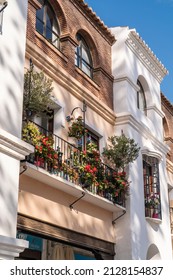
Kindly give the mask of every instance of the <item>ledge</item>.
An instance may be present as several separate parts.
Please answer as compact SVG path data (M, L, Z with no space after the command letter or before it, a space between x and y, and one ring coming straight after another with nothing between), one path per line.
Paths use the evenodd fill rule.
M8 260L12 260L16 257L18 257L20 253L24 251L25 248L28 248L29 244L29 242L21 239L18 239L10 237L2 236L0 234L0 259Z
M145 217L146 220L150 222L156 223L157 224L161 224L162 222L162 220L157 218Z
M16 159L21 160L25 158L25 156L33 152L34 151L34 147L18 138L11 134L1 129L0 130L0 151L5 154L10 156Z
M113 212L113 213L119 211L117 212L123 211L126 209L118 204L114 204L110 201L98 195L92 193L75 184L64 179L56 175L52 174L51 174L45 170L27 162L26 161L25 165L27 168L25 172L23 173L27 176L30 177L50 186L69 194L77 198L81 197L82 193L85 192L85 196L82 199L82 200L97 206L108 211ZM24 163L21 164L24 165Z

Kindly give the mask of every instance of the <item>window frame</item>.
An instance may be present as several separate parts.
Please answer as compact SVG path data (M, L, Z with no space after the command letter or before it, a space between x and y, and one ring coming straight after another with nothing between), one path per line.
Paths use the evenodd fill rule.
M92 79L93 79L93 66L91 54L90 49L86 41L82 35L78 33L77 32L76 38L79 44L78 45L75 50L75 65L84 73L89 77ZM87 54L88 61L83 57L83 50L85 50L85 54ZM87 68L88 70L88 72L83 69L83 66ZM87 62L89 61L89 63ZM89 71L89 75L88 73Z
M151 156L144 154L143 155L142 159L143 161L143 175L144 191L145 211L145 217L147 217L161 219L161 207L160 188L159 169L159 159L156 157ZM155 197L158 202L158 206L157 204L152 206L150 205L151 197Z
M42 5L41 8L36 11L36 31L49 41L52 45L55 46L57 49L60 49L60 28L57 19L53 9L51 5L49 3L47 0L41 1L39 0L40 4ZM43 9L43 19L42 19L38 16L38 11L41 11ZM47 30L50 31L52 35L52 38L48 38L48 36L47 36ZM37 26L38 26L38 23L40 24L41 23L42 24L42 29L44 30L41 32ZM51 28L47 26L47 19L49 19L50 22L51 22ZM51 18L50 18L49 13L51 13ZM51 18L54 20L51 22ZM56 31L54 31L54 28L56 29ZM55 39L54 39L55 36Z

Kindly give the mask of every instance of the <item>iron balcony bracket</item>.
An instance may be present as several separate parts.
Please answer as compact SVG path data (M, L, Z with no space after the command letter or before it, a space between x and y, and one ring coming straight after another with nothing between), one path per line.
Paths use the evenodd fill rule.
M0 13L7 7L8 3L7 1L4 1L3 5L2 3L2 8L0 9Z
M84 197L86 193L84 192L82 192L82 196L77 199L71 204L69 206L71 211L72 209L73 211L73 205L75 204Z
M125 215L126 211L127 210L123 210L123 213L117 217L112 221L113 226L114 225L116 220L117 220L124 215Z
M27 170L27 166L26 165L22 165L23 170L21 171L19 175L21 175Z

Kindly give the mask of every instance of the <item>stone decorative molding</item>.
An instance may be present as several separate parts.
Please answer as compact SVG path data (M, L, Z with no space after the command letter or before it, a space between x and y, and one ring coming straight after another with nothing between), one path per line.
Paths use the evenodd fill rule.
M148 110L146 111L152 110L156 112L162 119L163 117L164 119L165 115L154 103L152 106L148 106L146 109Z
M1 129L0 130L0 152L1 152L10 156L16 159L21 160L25 159L25 156L29 154L34 152L34 147L18 138L11 134Z
M122 82L126 81L128 83L133 87L136 92L139 91L140 87L132 81L129 77L125 76L117 78L114 79L114 83Z
M25 248L28 248L29 244L29 242L25 240L13 238L11 237L1 236L0 234L0 260L12 260L16 257L18 257L20 253L24 251Z
M159 163L162 159L162 154L159 152L155 150L148 147L146 147L144 146L141 150L141 154L144 155L146 155L157 158L159 161Z
M136 120L136 118L131 114L127 112L122 112L124 113L117 114L116 117L116 124L115 126L129 125L130 126L134 129L142 136L147 140L148 139L150 139L150 141L157 150L161 152L161 154L165 154L166 155L169 149L169 147L160 141L152 134L147 126Z
M164 76L168 74L168 72L166 68L164 66L158 59L152 51L135 30L131 30L133 31L130 31L127 39L126 40L126 44L134 53L144 65L152 74L157 80L160 84L164 77Z

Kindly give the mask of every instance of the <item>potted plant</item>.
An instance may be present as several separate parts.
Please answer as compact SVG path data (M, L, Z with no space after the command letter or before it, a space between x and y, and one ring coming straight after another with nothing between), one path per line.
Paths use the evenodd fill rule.
M52 80L48 79L43 72L35 72L32 67L31 69L27 70L27 71L24 76L24 84L23 105L23 111L24 119L29 119L34 117L35 115L40 116L44 115L49 116L49 115L52 111L51 107L52 107L54 103L51 99L53 89L52 84Z
M158 208L160 204L160 195L157 193L155 193L151 192L150 195L146 196L145 200L145 204L147 215L145 216L149 216L154 218L158 218Z
M103 153L102 154L107 161L112 165L114 169L120 169L124 170L125 166L132 162L138 157L139 153L140 147L137 146L139 145L135 143L134 139L133 139L126 137L123 133L119 136L113 136L108 138L110 144L109 144L103 149Z
M68 135L69 137L73 137L77 139L78 140L80 140L85 134L85 129L83 124L83 120L81 116L78 117L72 121L72 123L68 130Z

